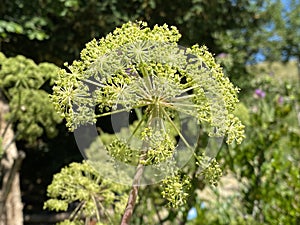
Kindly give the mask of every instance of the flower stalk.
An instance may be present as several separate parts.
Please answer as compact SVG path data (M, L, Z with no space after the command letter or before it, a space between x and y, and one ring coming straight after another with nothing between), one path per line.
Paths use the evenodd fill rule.
M137 201L138 193L140 185L141 178L144 170L144 165L140 163L141 164L138 164L135 175L133 179L133 183L130 191L126 207L123 214L120 225L129 225L130 223L131 217L132 217L136 202Z

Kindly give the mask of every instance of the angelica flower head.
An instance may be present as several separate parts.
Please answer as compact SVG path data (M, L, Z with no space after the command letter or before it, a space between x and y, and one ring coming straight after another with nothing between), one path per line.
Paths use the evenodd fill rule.
M121 129L120 124L126 124L127 132L120 133L116 132L112 144L103 144L97 149L104 149L104 156L96 157L95 148L92 155L84 149L84 155L91 159L96 158L118 169L128 170L128 174L134 174L136 163L143 163L149 171L144 176L144 182L152 182L153 176L160 180L164 178L167 173L173 173L174 167L183 167L193 154L193 150L197 144L199 124L206 128L211 136L227 136L227 143L235 141L240 142L243 138L243 125L232 113L238 100L237 95L238 89L234 87L224 75L220 66L216 64L212 55L208 52L206 47L195 45L190 48L184 48L176 44L181 36L175 27L161 26L155 26L151 30L146 23L135 23L129 22L98 41L92 40L81 53L81 59L74 62L65 69L61 69L52 97L57 109L67 121L67 126L73 131L89 125L93 128L98 118L111 115L113 128ZM137 121L132 124L128 119L131 112L137 114ZM97 130L92 128L93 138L98 136ZM81 146L89 147L89 143Z

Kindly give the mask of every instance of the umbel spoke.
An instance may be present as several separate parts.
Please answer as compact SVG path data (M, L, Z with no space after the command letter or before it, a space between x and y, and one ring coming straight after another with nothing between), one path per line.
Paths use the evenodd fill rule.
M187 146L185 147L191 148L191 147L184 137L181 132L177 127L170 117L169 116L167 112L166 112L164 108L162 108L162 111L164 115L170 123L174 129L175 129L177 133L185 144Z

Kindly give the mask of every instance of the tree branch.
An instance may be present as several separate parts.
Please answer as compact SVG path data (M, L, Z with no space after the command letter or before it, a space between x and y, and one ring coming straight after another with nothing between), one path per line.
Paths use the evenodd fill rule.
M6 182L2 184L3 188L2 192L1 190L0 208L0 219L3 214L5 206L5 205L8 195L10 192L12 184L13 181L15 176L19 170L22 162L25 157L25 153L22 151L21 150L18 154L17 158L15 159L12 167L10 171L9 170L9 175L7 180Z

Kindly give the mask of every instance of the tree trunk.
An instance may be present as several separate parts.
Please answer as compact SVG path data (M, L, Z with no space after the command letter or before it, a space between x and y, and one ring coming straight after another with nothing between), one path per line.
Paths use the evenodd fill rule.
M20 182L19 177L19 173L18 171L20 167L22 159L26 156L23 152L19 153L16 147L14 140L14 133L10 125L5 121L4 116L9 110L9 106L2 96L0 90L0 132L2 139L2 149L4 150L2 158L0 164L1 187L0 192L0 225L23 225L23 206L21 198Z

